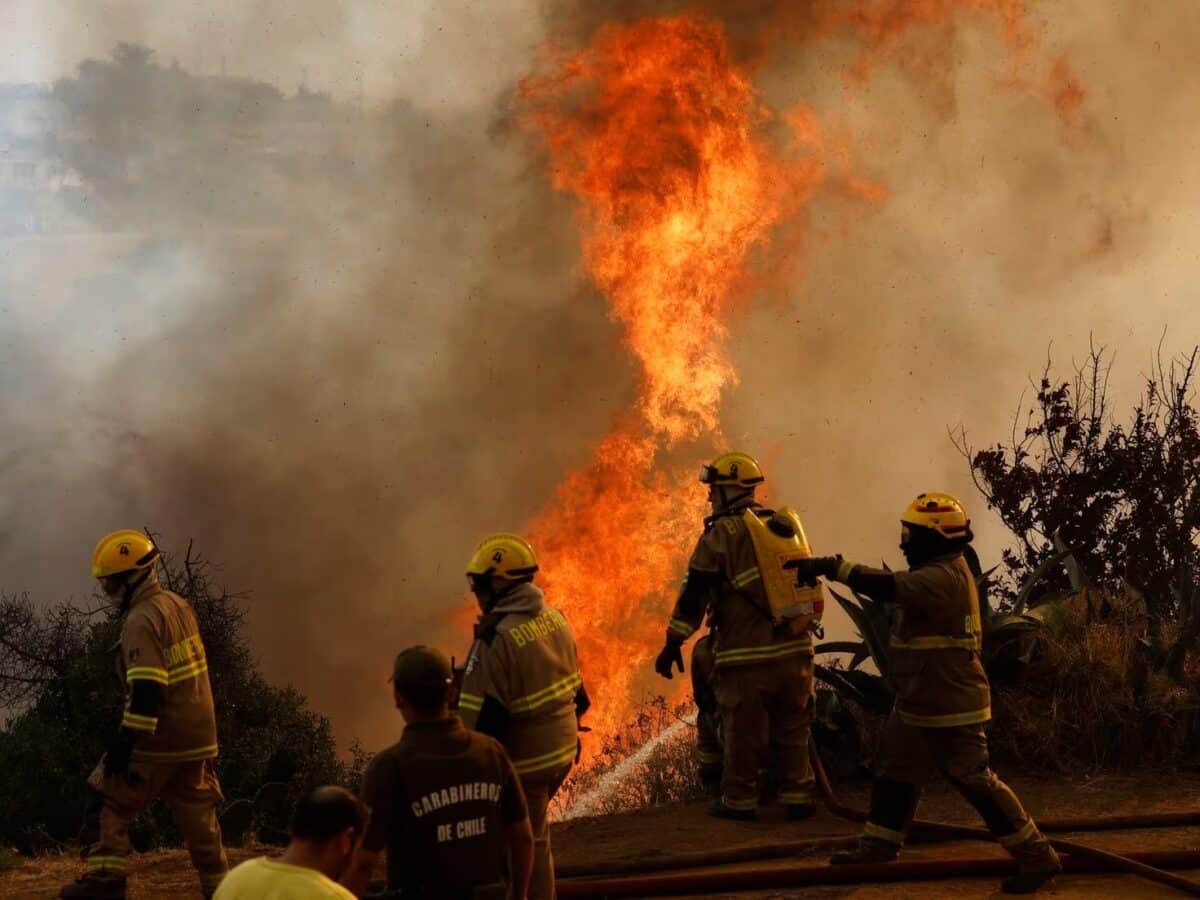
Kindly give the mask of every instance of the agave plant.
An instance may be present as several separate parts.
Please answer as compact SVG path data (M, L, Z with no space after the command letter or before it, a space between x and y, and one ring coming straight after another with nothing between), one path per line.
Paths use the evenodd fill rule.
M1049 592L1034 599L1034 592L1038 585L1055 566L1064 564L1076 592L1091 584L1070 547L1064 546L1055 534L1056 551L1033 572L1022 586L1011 611L998 612L991 603L991 576L995 569L990 569L977 576L976 583L980 599L983 631L983 662L993 680L1007 680L1017 677L1038 652L1047 611L1070 595L1059 592ZM889 643L892 606L831 583L829 591L857 629L859 640L824 642L816 647L816 654L848 654L851 659L844 665L815 665L816 673L843 701L855 704L867 712L887 714L895 697L891 681ZM1193 589L1196 628L1200 633L1200 590ZM873 662L878 674L860 668L869 659Z

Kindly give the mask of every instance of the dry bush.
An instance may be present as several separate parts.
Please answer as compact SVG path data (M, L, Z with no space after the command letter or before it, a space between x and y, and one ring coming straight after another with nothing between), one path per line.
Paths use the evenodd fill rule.
M1195 742L1200 735L1200 692L1196 662L1188 659L1186 677L1179 682L1150 665L1150 647L1146 637L1146 614L1143 602L1125 596L1103 597L1093 590L1084 590L1040 612L1045 621L1039 649L1018 682L993 687L995 725L990 732L993 753L1020 765L1025 771L1074 772L1102 769L1169 768L1196 766Z
M574 770L555 799L553 815L605 815L661 804L695 799L703 793L698 778L698 760L694 722L694 707L689 700L671 705L662 695L642 703L636 715L619 734L606 738L599 753L586 764Z

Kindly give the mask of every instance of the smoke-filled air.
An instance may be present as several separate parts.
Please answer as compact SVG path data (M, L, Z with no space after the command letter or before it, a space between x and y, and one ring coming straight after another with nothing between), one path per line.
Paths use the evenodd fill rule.
M746 449L763 461L770 499L798 509L815 551L896 556L896 514L917 490L952 490L967 498L985 566L997 561L1006 536L976 494L949 434L960 427L983 444L1008 436L1015 403L1052 348L1063 361L1086 356L1090 339L1120 348L1111 388L1132 398L1161 341L1167 355L1194 344L1196 234L1200 6L1080 0L810 0L800 2L602 3L288 3L14 2L1 9L0 146L0 588L46 603L92 592L87 555L104 532L148 526L170 550L195 542L231 589L248 591L252 649L271 679L293 683L333 724L339 741L381 745L397 731L387 679L396 650L423 641L465 656L475 611L463 570L476 541L493 530L527 533L541 557L540 585L572 622L593 707L586 753L655 691L652 662L707 505L695 470L717 450ZM832 637L850 628L831 613Z

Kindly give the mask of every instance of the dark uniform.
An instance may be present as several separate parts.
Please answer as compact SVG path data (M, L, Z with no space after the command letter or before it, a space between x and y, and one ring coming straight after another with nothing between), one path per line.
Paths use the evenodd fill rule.
M195 614L184 599L161 587L152 570L133 594L122 628L118 669L126 686L126 707L121 726L136 735L128 772L105 774L103 761L95 768L87 783L103 797L99 843L92 847L87 858L89 872L99 876L124 876L131 847L128 835L129 823L157 796L161 796L170 809L184 839L206 895L215 890L228 868L216 812L223 799L212 761L218 751L215 715L206 655ZM139 715L130 710L130 696L137 681L153 682L163 688L163 700L156 716Z
M686 579L667 629L667 643L682 643L698 630L709 608L715 632L713 648L715 697L720 713L723 744L721 803L733 811L752 812L758 804L757 775L769 756L778 765L781 803L804 806L813 802L814 780L808 754L808 743L813 711L813 644L810 632L799 634L775 625L761 577L753 544L742 515L748 507L764 520L774 514L748 499L705 521L705 529L692 554Z
M897 699L882 736L877 780L863 839L897 847L902 846L924 784L934 772L941 772L976 809L1001 845L1024 865L1050 864L1054 853L1015 795L990 769L985 728L991 716L989 683L980 658L982 623L975 579L960 551L932 559L910 572L884 572L842 562L836 577L858 591L883 599L892 594L897 605L890 641L891 676Z
M408 724L399 742L378 754L367 771L363 794L372 816L362 844L365 850L376 853L386 848L388 887L408 898L463 900L492 890L500 896L506 877L506 828L527 818L526 802L516 773L499 742L485 735L467 730L459 718L451 716L441 720Z

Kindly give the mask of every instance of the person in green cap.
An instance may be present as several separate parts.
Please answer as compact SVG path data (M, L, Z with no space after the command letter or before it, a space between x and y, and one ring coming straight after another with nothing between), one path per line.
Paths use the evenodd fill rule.
M386 849L388 890L417 897L526 898L533 861L533 838L526 800L513 765L496 739L467 729L450 708L455 693L451 664L443 653L422 644L402 651L396 658L392 677L395 703L407 725L399 742L376 755L366 774L362 796L371 811L370 823L343 883L358 895L363 895L382 854Z

